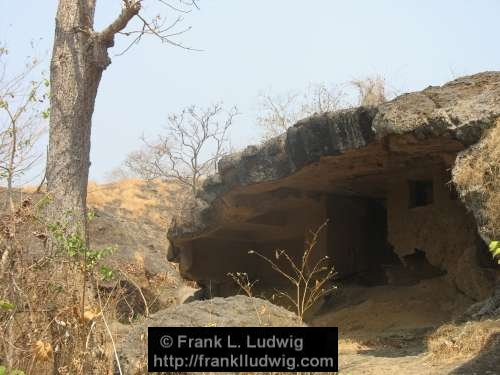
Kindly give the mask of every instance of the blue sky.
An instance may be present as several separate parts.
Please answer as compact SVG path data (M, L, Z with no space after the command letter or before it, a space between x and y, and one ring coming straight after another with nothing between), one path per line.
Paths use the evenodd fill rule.
M242 115L237 118L233 131L233 144L238 147L259 141L260 131L256 126L257 94L263 89L277 93L302 89L312 82L344 83L353 79L378 74L384 76L390 88L401 93L443 83L459 76L487 70L500 70L500 57L498 20L500 1L420 0L407 1L265 0L199 0L200 10L187 15L184 24L192 26L192 30L180 39L186 44L203 50L203 52L191 52L165 45L153 38L145 39L123 56L115 56L127 43L127 38L119 37L115 47L111 52L112 64L104 73L97 99L93 122L91 180L102 180L108 171L118 166L129 152L139 147L141 133L151 136L157 133L165 123L167 115L191 104L205 106L221 100L228 106L237 105ZM53 35L56 0L0 0L0 39L8 44L14 66L30 53L29 42L36 39L39 55L44 55L48 66ZM120 10L120 0L98 0L96 27L101 28L114 18ZM160 12L168 17L174 16L155 0L143 0L146 13L152 15Z

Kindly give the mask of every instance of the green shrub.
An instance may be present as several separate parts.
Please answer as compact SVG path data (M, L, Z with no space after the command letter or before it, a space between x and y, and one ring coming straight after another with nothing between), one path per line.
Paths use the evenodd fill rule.
M0 365L0 375L25 375L25 372L21 370L17 369L13 369L9 370L5 367L6 366Z
M494 259L500 264L500 241L496 240L495 241L491 241L489 245L489 249Z

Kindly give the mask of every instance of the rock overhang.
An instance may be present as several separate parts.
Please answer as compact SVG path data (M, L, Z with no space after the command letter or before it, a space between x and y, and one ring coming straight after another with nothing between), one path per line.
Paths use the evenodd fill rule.
M286 199L289 205L294 205L294 195L310 195L317 191L323 191L369 195L377 196L378 192L366 190L363 186L368 184L381 173L399 173L406 168L443 163L451 169L457 153L478 141L485 130L494 125L500 114L500 72L486 72L460 78L439 87L429 87L421 91L402 95L377 107L361 107L314 115L298 122L285 133L258 146L249 146L240 152L227 156L219 162L217 174L206 179L190 213L187 217L174 219L168 233L170 242L169 259L180 262L184 276L196 279L196 274L188 272L193 254L188 249L190 244L201 238L220 237L239 222L246 223L247 232L241 232L241 237L253 235L250 219L265 214L271 208L279 212L279 202Z
M500 114L500 72L486 72L460 78L441 86L431 86L419 92L404 94L377 107L361 107L314 115L300 121L281 135L256 146L252 145L239 152L226 156L219 162L218 173L207 178L197 198L194 216L199 220L175 218L168 232L169 239L174 243L200 235L209 228L201 224L204 220L215 219L214 215L208 212L216 200L220 199L231 190L242 190L246 186L270 183L296 173L304 166L315 163L322 157L341 155L347 151L362 148L393 136L407 135L415 138L416 142L431 138L440 137L458 142L466 147L478 141L485 129L489 128Z

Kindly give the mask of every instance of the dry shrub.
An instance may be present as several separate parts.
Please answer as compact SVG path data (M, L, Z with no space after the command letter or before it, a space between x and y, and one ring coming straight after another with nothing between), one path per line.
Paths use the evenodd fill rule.
M254 254L270 265L273 270L283 277L291 288L291 290L287 290L283 288L276 290L276 296L289 302L297 315L303 322L306 317L306 314L319 302L324 298L330 295L337 287L334 282L336 272L328 256L321 257L319 260L314 260L312 254L320 238L320 234L328 223L328 219L314 231L312 229L308 238L306 238L304 252L298 261L293 259L285 250L279 249L275 249L274 260L254 250L249 251L249 254ZM250 296L255 282L251 283L246 274L241 272L234 274L229 274L238 285L246 294Z
M83 271L81 266L58 248L49 238L46 225L39 217L37 206L27 198L16 211L3 215L0 221L0 301L0 338L0 364L10 369L19 369L28 374L106 374L112 371L112 353L103 312L105 302L97 303L93 295L92 281L89 274Z
M447 324L440 327L428 337L427 341L428 349L433 358L441 360L455 359L461 357L470 357L475 355L486 348L486 346L492 344L492 339L496 334L500 333L500 320L485 320L483 321L467 322L461 325Z
M464 152L457 159L456 164L453 170L453 181L456 185L461 196L465 201L469 207L475 211L478 222L481 227L481 231L490 237L490 239L495 239L500 237L500 117L496 122L494 127L488 130L483 137L481 141Z
M359 96L358 102L360 106L376 106L381 104L386 101L386 84L385 79L381 76L377 75L377 76L368 77L364 79L358 79L351 81L352 85L357 88Z

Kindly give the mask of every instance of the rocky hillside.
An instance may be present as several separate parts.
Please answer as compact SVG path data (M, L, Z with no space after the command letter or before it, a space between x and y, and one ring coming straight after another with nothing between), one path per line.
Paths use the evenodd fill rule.
M102 185L91 183L88 191L88 205L96 214L90 225L91 245L96 248L112 245L117 249L106 262L115 270L124 290L123 300L120 304L120 321L126 322L137 317L150 313L177 303L181 293L185 293L186 282L181 279L176 265L167 261L166 252L168 245L166 231L173 215L179 210L178 203L183 196L177 185L157 181L145 181L132 179ZM144 306L144 298L148 306Z
M90 183L88 191L88 207L94 213L89 225L91 248L98 249L110 246L115 250L101 262L113 269L114 277L112 281L103 283L102 288L112 290L117 281L120 296L117 305L117 318L120 322L128 324L133 320L176 303L193 291L180 276L176 265L167 261L166 254L168 243L166 232L171 218L178 208L177 203L182 194L176 185L153 181L149 182L131 179L107 184ZM33 205L44 198L44 193L34 193L31 188L16 192L14 201L19 202L30 198ZM0 191L0 202L6 202L6 191Z

